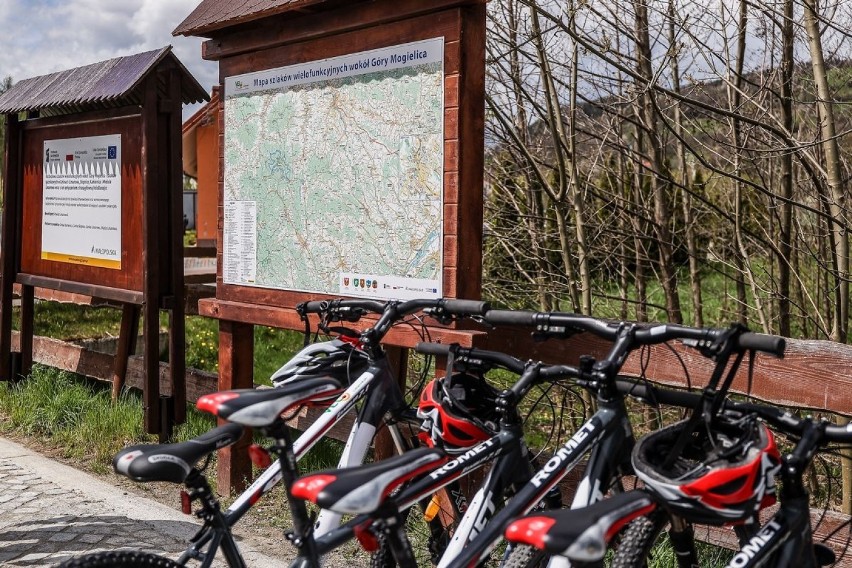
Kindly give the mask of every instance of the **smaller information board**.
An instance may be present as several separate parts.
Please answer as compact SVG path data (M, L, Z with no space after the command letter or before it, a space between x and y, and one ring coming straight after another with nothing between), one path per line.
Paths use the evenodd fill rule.
M43 157L42 238L41 258L46 260L94 266L120 270L122 245L121 208L121 134L100 136L49 140L44 141Z

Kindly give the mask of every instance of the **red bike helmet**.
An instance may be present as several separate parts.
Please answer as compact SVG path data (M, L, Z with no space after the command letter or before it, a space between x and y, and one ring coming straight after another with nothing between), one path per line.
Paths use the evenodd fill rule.
M428 383L422 392L417 413L418 417L423 420L422 432L427 436L426 443L431 446L441 448L450 453L460 453L480 442L487 440L496 434L499 415L496 409L496 400L500 392L487 383L483 376L468 372L464 372L441 378L437 378Z
M636 443L632 455L632 461L636 474L645 484L647 489L661 497L670 511L693 523L718 525L748 522L760 509L775 503L775 489L774 476L780 467L780 455L771 432L753 417L732 419L723 415L714 420L711 429L700 423L692 441L669 468L663 465L687 421L680 422L645 436Z

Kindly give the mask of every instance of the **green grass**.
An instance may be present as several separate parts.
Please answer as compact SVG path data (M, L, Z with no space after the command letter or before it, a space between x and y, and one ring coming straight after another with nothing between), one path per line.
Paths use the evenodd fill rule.
M271 385L269 378L303 346L303 336L300 332L276 329L264 326L254 326L254 381L258 384ZM210 372L218 372L218 321L198 316L191 316L186 318L186 365L190 367Z

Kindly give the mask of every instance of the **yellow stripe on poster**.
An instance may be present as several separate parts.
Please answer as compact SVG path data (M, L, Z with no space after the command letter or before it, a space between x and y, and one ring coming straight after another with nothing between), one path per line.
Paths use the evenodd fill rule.
M44 260L84 265L112 269L121 269L121 261L98 258L87 257L47 252L43 251L40 257Z

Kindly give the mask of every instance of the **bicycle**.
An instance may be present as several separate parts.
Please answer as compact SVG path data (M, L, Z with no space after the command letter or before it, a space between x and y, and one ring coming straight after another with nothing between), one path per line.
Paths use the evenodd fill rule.
M534 383L557 376L561 378L571 377L597 393L600 409L557 453L539 472L526 471L526 485L520 487L516 463L529 463L519 451L521 436L518 417L505 411L500 423L500 432L404 490L392 500L392 505L401 510L451 481L488 462L494 462L490 473L468 507L439 566L474 565L484 559L499 538L503 526L513 518L537 505L588 451L593 451L585 477L574 503L596 499L619 477L615 475L624 465L624 449L633 445L622 395L616 387L615 377L630 350L644 344L658 343L679 337L703 339L725 334L728 330L697 330L672 326L659 326L649 329L639 329L633 325L605 323L591 318L566 314L545 314L489 311L484 321L538 325L539 333L553 333L564 337L566 327L579 331L589 331L615 339L615 344L604 361L597 362L585 357L582 370L566 366L544 366L539 363L524 363L504 354L442 346L417 346L434 354L451 355L455 361L477 361L490 360L521 375L517 383L501 395L498 407L511 411ZM342 491L330 491L325 499L317 492L305 492L301 496L324 506L335 507L335 500L346 494L346 488L356 486L349 479L364 479L358 468L352 472L318 473L339 480ZM520 488L502 511L492 518L501 498L513 485ZM326 545L336 546L341 540L320 538L318 545L322 551ZM367 515L357 522L369 522ZM368 513L365 509L349 512ZM339 539L350 538L344 532Z
M371 442L382 422L387 426L396 450L402 454L409 446L398 424L419 423L408 406L388 363L381 341L394 324L423 309L431 310L430 316L446 323L456 317L484 313L488 306L481 301L442 299L385 303L369 300L340 300L307 302L296 308L306 321L309 314L321 314L329 322L343 321L354 322L370 312L380 314L373 326L358 334L357 348L351 339L335 345L326 344L318 352L337 353L337 359L364 361L356 366L361 373L346 382L346 389L315 402L329 406L318 419L306 429L292 445L293 459L299 459L361 401L360 406L340 460L339 468L362 463ZM186 496L182 498L185 513L196 500L202 505L197 515L205 522L187 549L176 561L180 567L194 561L202 568L208 567L221 549L230 567L243 568L245 563L234 543L231 527L264 495L273 489L283 478L282 460L273 461L223 514L203 474L212 451L237 441L231 439L234 430L221 427L194 440L177 444L133 446L122 451L114 461L117 473L130 476L126 460L129 455L141 460L184 460L187 444L196 449L204 448L203 453L190 455L196 459L176 474L156 469L150 473L144 471L132 479L139 481L169 481L186 485ZM338 513L323 511L311 532L321 536L338 525L341 517ZM314 374L291 373L292 381L280 380L281 389L319 377L329 378L329 365L320 365ZM95 553L67 561L63 566L82 568L103 565L100 557L109 553ZM137 554L129 551L124 557L109 552L113 564L127 560L126 566L136 566L129 560ZM299 354L314 355L317 348L309 346ZM287 364L275 374L284 379ZM191 466L200 460L206 461L199 469ZM209 410L216 409L216 403L209 402Z
M783 355L783 339L745 333L742 329L724 351L738 354L729 368L728 357L718 358L713 376L701 394L681 393L655 389L653 396L656 401L694 409L690 418L643 437L632 451L633 468L647 488L615 496L583 509L543 513L516 520L506 530L507 539L583 565L600 563L612 538L627 526L612 562L613 567L643 566L651 544L668 521L673 525L670 534L680 568L698 566L691 527L692 523L734 526L746 551L762 538L756 530L757 511L774 502L775 490L773 478L782 460L770 431L753 419L756 413L769 408L727 400L728 390L746 350ZM785 491L797 485L785 478ZM727 367L727 376L720 386L719 382ZM802 488L800 471L797 487Z

